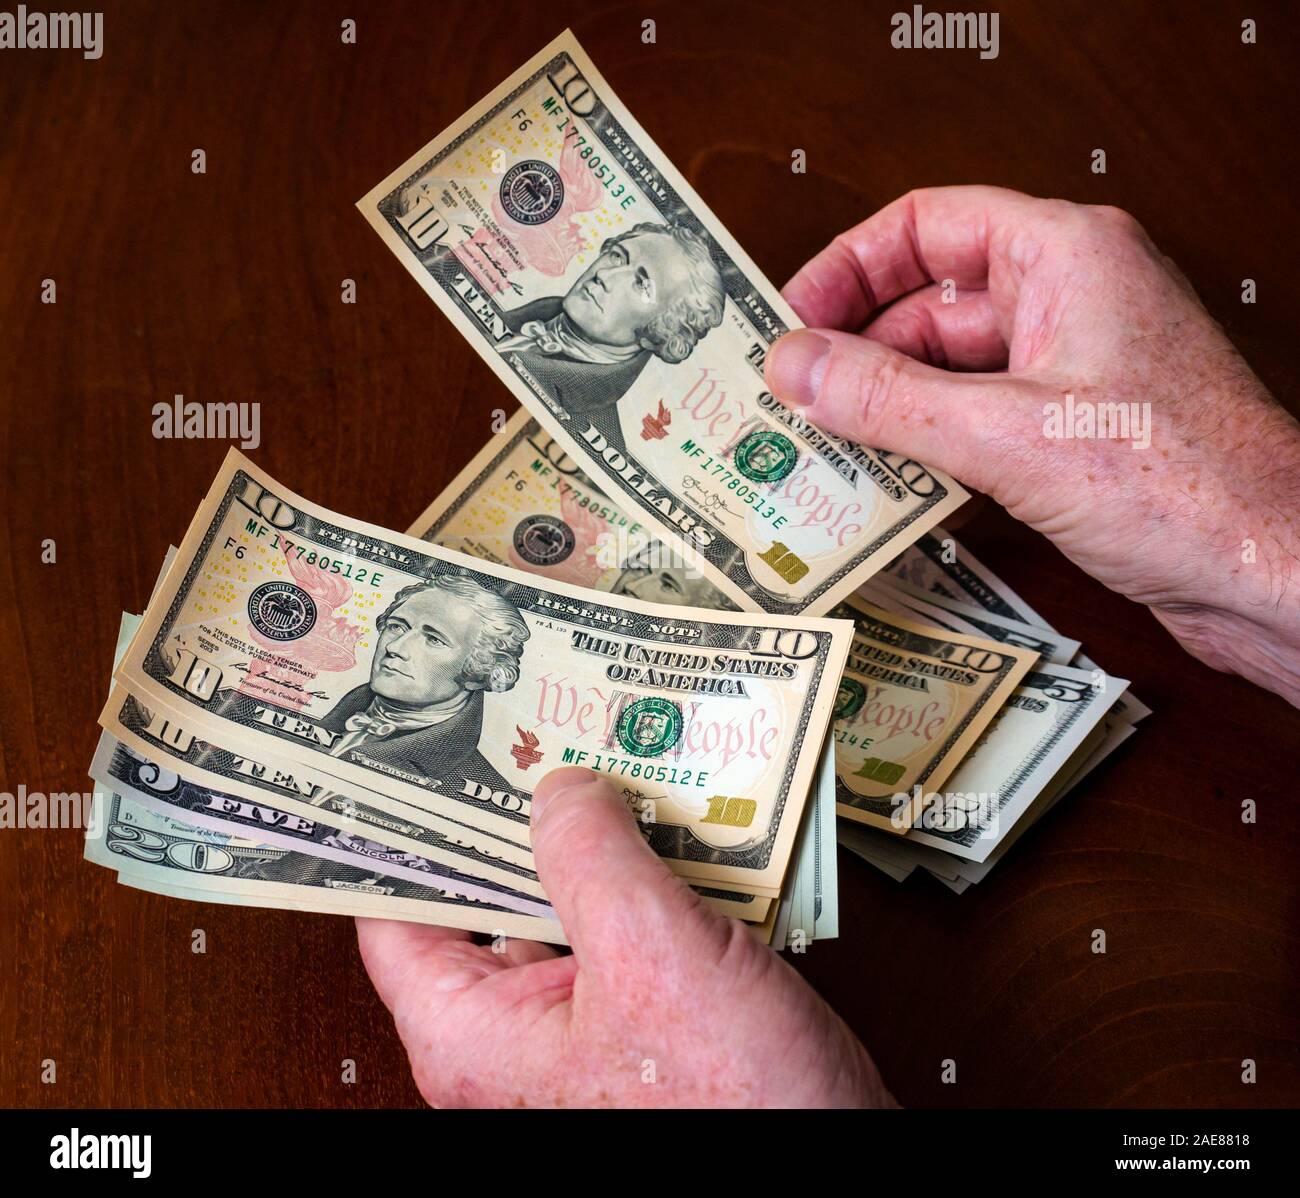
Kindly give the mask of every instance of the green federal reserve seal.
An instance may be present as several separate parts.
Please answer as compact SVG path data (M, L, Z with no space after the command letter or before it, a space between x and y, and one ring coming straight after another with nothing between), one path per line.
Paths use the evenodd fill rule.
M791 474L797 464L798 452L793 442L782 433L771 430L763 430L749 434L737 445L734 455L735 466L742 475L754 482L779 482Z
M848 677L841 677L833 710L833 722L854 716L864 706L866 698L866 690L862 683Z
M624 709L617 727L618 738L625 751L639 757L658 756L673 746L683 731L683 717L677 704L658 697L646 697L634 701Z

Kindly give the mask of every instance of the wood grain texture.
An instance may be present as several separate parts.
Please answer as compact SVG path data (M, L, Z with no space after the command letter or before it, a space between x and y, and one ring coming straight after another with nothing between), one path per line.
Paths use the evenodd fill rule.
M514 402L352 208L365 191L569 23L620 95L765 271L781 282L833 235L913 186L978 181L1129 208L1184 270L1263 378L1294 412L1295 13L1258 2L1259 45L1242 46L1236 9L1212 4L1001 3L1001 56L889 48L890 3L459 4L446 3L106 4L104 58L89 63L73 52L0 51L0 451L5 467L0 545L0 790L84 790L120 610L140 610L167 544L180 538L227 445L153 439L151 405L173 398L262 403L261 466L317 501L381 524L403 528L486 440L491 410ZM1147 614L1090 582L1038 537L988 511L961 535L991 566L1104 665L1128 677L1157 714L980 885L959 898L918 877L901 886L841 853L842 938L795 960L869 1046L904 1104L1294 1105L1300 1102L1297 933L1300 717L1279 699L1192 662ZM368 985L347 919L182 903L133 892L82 860L78 832L0 830L0 1103L19 1105L391 1105L419 1103L390 1021ZM1204 735L1210 722L1229 733L1231 756ZM359 20L358 45L340 43L342 18ZM958 1085L939 1084L941 1059L957 1060ZM56 539L58 565L40 564L41 539ZM808 174L791 174L791 149L807 150ZM1107 149L1109 173L1089 173L1095 147ZM1242 799L1258 801L1259 823L1241 824ZM1241 1084L1242 1059L1258 1061L1258 1084ZM1257 279L1259 303L1240 304L1245 277ZM189 952L194 927L208 932L207 955ZM57 281L57 305L38 302L44 278ZM1092 929L1107 930L1108 953L1090 952ZM641 43L643 18L657 20L657 45ZM207 174L191 174L192 149L207 151ZM40 1084L44 1059L57 1061L57 1085ZM343 1059L357 1061L356 1085L340 1083ZM339 302L346 278L357 281L358 304Z

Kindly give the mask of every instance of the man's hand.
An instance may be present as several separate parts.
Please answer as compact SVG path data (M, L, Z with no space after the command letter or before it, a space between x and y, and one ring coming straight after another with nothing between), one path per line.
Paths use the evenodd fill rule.
M645 844L629 811L608 783L586 770L567 766L544 777L533 796L532 838L538 874L574 949L571 956L534 942L512 941L501 955L473 943L469 933L404 922L357 919L364 963L407 1048L419 1091L434 1106L877 1106L894 1105L865 1051L845 1025L797 974L739 923L710 910Z
M775 395L824 429L934 465L993 497L1107 586L1145 605L1194 654L1215 668L1233 671L1300 703L1300 426L1277 405L1197 299L1190 285L1130 216L1116 209L1083 206L986 187L956 187L912 192L837 238L790 281L783 294L810 328L785 335L767 358L767 380ZM1067 392L1083 406L1150 404L1150 447L1135 449L1133 440L1056 438L1045 434L1051 404L1064 405Z

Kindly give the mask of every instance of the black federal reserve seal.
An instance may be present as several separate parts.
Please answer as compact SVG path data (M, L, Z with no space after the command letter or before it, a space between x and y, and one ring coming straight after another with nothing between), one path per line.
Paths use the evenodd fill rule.
M570 526L564 521L556 517L542 514L530 516L520 521L514 531L513 542L516 552L530 565L545 566L558 564L570 556L576 546L576 538Z
M503 177L499 191L501 202L508 215L517 222L527 225L540 225L555 216L563 203L564 187L559 174L547 163L537 160L526 160L513 165Z
M308 593L294 584L285 582L267 582L256 587L248 599L248 614L253 627L264 636L274 641L287 641L300 638L312 628L317 617L317 608Z

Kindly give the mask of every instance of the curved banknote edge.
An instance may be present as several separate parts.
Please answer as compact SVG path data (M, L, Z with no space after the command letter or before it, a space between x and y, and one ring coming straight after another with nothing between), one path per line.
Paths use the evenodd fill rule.
M908 833L903 842L930 846L975 863L984 862L1040 795L1060 774L1066 781L1079 767L1070 761L1095 731L1100 744L1103 720L1128 681L1065 666L1043 664L1025 676L993 725L949 779L945 791ZM1079 764L1090 756L1096 746L1089 745Z
M157 813L116 793L96 794L93 827L103 828L103 835L86 837L84 858L116 872L121 883L171 897L231 904L396 919L435 924L491 935L567 944L559 921L523 915L493 905L447 895L438 888L331 861L210 832Z
M984 610L1051 630L1051 625L942 527L937 526L918 538L881 571L884 576L898 578L925 592L932 592L950 599L970 603Z
M158 765L103 732L89 773L98 784L155 812L198 827L248 837L275 848L304 853L354 867L371 868L388 876L432 886L451 896L469 898L541 918L554 918L548 903L444 865L423 856L350 832L343 832L264 803L253 803L204 787Z
M458 845L454 831L440 838L438 848L395 846L383 836L363 835L374 830L355 819L332 826L319 819L319 807L291 812L268 804L264 795L255 793L251 802L219 792L156 763L154 756L183 744L192 755L205 748L209 761L214 751L180 732L148 743L123 728L135 745L123 744L114 734L111 721L100 719L105 726L90 767L90 775L99 784L138 805L177 821L185 810L185 823L229 834L244 842L251 830L261 842L364 869L383 868L386 875L433 886L457 897L473 898L548 920L554 918L536 875L529 870L521 877L474 853L451 854L441 851L448 844ZM106 711L120 710L140 715L147 731L158 726L134 697L113 688ZM142 617L123 612L121 616L113 663L116 668L142 622ZM154 588L155 593L175 557L176 549L171 547ZM520 885L528 886L526 895L517 892Z
M899 578L922 590L980 607L989 612L1019 620L1055 633L1056 629L943 528L937 526L917 540L883 568L881 577ZM1115 717L1130 724L1136 724L1151 714L1151 709L1129 690L1114 697L1112 712ZM1077 668L1096 672L1099 680L1105 674L1093 659L1079 650L1069 664Z
M351 918L393 919L461 928L497 938L528 939L563 945L568 943L558 922L507 913L497 916L488 909L479 912L449 911L434 898L411 897L382 878L354 882L332 877L321 887L260 883L246 890L237 878L226 876L196 879L191 885L173 883L169 873L140 871L117 866L117 877L120 884L158 895L188 901L327 914ZM740 896L749 903L718 899L702 893L703 900L724 915L745 920L748 928L764 943L770 943L770 911L760 919L748 903L762 904L770 901L752 896Z
M340 778L524 843L532 782L555 764L578 763L608 775L647 819L643 830L652 846L681 875L760 894L778 891L852 634L844 621L696 611L600 595L523 574L330 512L297 496L231 450L118 671L117 681L142 699L184 710L195 734L241 752L277 754L322 766Z
M925 792L941 786L973 746L1039 656L1034 651L923 624L851 596L836 610L855 620L855 635L837 697L834 721L839 815L897 833L904 833L921 814Z
M531 848L357 786L348 786L331 775L283 757L258 756L235 751L190 732L184 715L152 698L148 705L116 685L100 718L101 727L130 749L202 787L255 804L269 804L280 810L342 831L360 834L539 898L544 895L533 867Z
M549 904L441 866L423 857L356 834L320 835L320 829L268 804L259 804L255 816L246 810L251 804L230 803L228 798L182 780L171 786L164 771L132 753L105 732L90 771L92 779L109 792L170 821L173 831L193 828L264 849L281 850L420 886L436 888L445 898L469 900L550 922L555 918ZM751 922L762 922L772 899L693 884L693 888L705 903L723 915ZM186 854L186 867L198 873L222 873L237 866L233 859L211 854ZM328 872L327 864L316 868Z
M1014 644L1040 654L1043 660L1055 664L1069 664L1080 650L1080 642L1048 629L1029 624L1021 620L985 611L974 605L950 599L932 592L925 592L899 579L881 576L865 585L858 592L861 596L889 610L907 609L929 622L986 637L1003 644Z
M382 239L522 404L602 488L746 611L823 613L968 497L957 482L912 460L823 433L777 402L763 384L763 361L774 339L801 322L624 106L567 30L484 99L389 175L357 204Z
M408 534L483 559L570 584L647 601L720 610L736 609L728 597L602 490L526 410L520 409L407 530Z
M336 863L372 871L380 863L391 874L384 855L394 847L406 849L408 856L423 857L431 852L422 842L412 846L395 845L385 822L376 828L357 819L338 821L345 834L329 847L338 851L322 852L315 843L319 838L314 824L321 808L304 805L306 820L292 829L304 839L266 837L266 825L275 828L291 824L290 813L270 806L263 795L256 795L257 818L245 818L243 827L226 812L217 817L207 802L201 803L203 815L188 809L185 820L177 818L176 790L165 768L155 765L145 753L132 753L107 729L102 735L90 771L94 780L119 797L169 820L168 826L181 832L190 826L225 835L222 843L234 842L253 847L273 839L290 852L326 857ZM757 923L765 919L772 900L758 896L695 884L691 886L706 903L723 915ZM115 792L115 777L109 765L116 749L135 759L131 768L151 794L125 785ZM140 616L122 613L115 659L116 664L141 622ZM509 873L495 879L505 891L494 891L489 898L509 910L517 907L508 894L519 880ZM475 858L471 880L478 882L488 873L482 861ZM187 868L211 869L212 859L187 860ZM431 871L423 870L406 880L428 885ZM539 916L549 923L553 918L545 904L535 904ZM446 863L454 867L467 863L453 854ZM358 846L356 828L371 834ZM164 574L176 552L173 547L162 570ZM262 840L251 840L243 833L254 830ZM126 695L127 705L139 706L132 696ZM539 883L532 893L545 898ZM382 909L364 912L382 916ZM329 908L308 903L314 909L325 910ZM381 905L386 897L378 894L377 900Z

